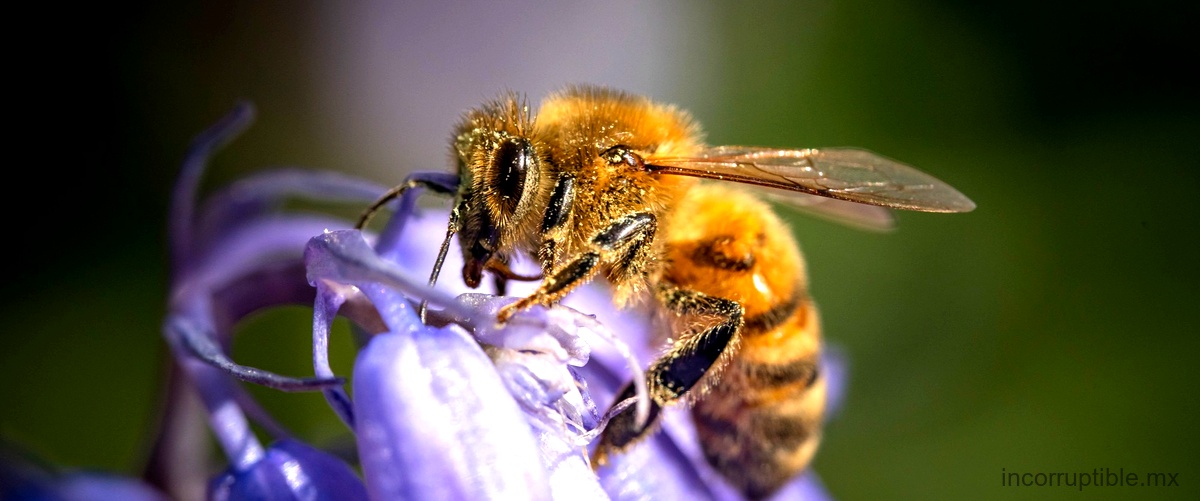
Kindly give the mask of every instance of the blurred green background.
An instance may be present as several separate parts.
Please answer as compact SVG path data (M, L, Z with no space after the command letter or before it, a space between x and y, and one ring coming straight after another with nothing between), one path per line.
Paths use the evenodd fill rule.
M829 429L814 466L837 499L1196 499L1200 491L1198 324L1185 310L1200 301L1195 195L1200 187L1200 80L1189 74L1200 60L1196 3L1153 1L1121 6L1092 3L834 0L601 6L509 7L504 16L482 15L463 5L330 6L306 2L177 2L170 6L90 6L32 15L52 22L18 51L10 121L20 129L10 170L10 235L20 236L4 288L0 357L0 439L60 465L140 472L160 399L163 347L158 333L167 287L164 216L171 184L189 140L244 97L259 105L260 121L214 162L206 187L273 164L334 168L393 183L410 169L443 169L448 131L463 109L506 88L529 92L532 102L565 82L584 81L617 85L692 109L714 143L807 147L859 145L905 161L956 186L980 206L967 215L898 214L899 231L880 236L801 217L795 221L829 342L842 345L852 364L848 401ZM308 312L294 307L254 318L234 348L237 359L289 374L310 374ZM1004 487L1000 472L1089 472L1096 468L1178 473L1178 488ZM336 444L347 435L319 396L256 392L286 425L319 444ZM348 374L352 353L340 335L334 367Z

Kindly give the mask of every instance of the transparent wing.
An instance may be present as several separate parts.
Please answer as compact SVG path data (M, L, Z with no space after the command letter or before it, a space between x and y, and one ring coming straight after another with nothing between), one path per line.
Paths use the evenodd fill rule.
M738 182L828 198L897 209L933 212L968 212L976 207L972 201L951 186L914 168L865 150L845 148L811 149L783 149L737 146L720 146L705 150L694 156L679 158L646 158L646 168L656 172ZM775 196L778 201L806 209L812 205L802 200L807 197Z
M851 202L792 191L765 188L758 191L763 199L779 203L800 213L858 229L877 232L889 232L895 230L895 219L890 208Z

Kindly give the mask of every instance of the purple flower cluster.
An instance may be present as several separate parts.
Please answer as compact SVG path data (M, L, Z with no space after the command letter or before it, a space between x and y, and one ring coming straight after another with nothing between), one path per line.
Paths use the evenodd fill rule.
M602 412L626 380L642 378L639 368L653 357L644 315L615 309L601 286L585 286L560 306L532 309L497 327L493 313L512 299L468 292L461 283L449 280L434 290L423 281L445 229L446 214L416 209L414 192L398 201L389 224L377 238L353 229L339 218L280 212L280 202L297 197L365 206L387 188L332 172L274 170L247 177L197 203L197 187L209 157L248 126L254 111L244 104L195 140L177 184L171 216L173 280L164 333L184 380L200 394L210 428L229 464L224 472L206 482L208 499L342 499L741 499L704 461L685 408L667 409L660 432L595 472L588 461L589 445L603 422ZM235 363L227 353L237 321L263 308L295 303L313 304L313 378L292 378ZM355 434L361 475L343 460L288 436L242 387L240 380L288 391L322 391L335 412ZM338 314L351 320L365 340L355 360L350 394L330 367L327 353L331 322ZM779 492L775 499L830 499L810 471ZM836 360L824 361L836 396L843 370ZM266 446L250 427L254 421L274 439ZM422 323L417 305L426 300L432 307ZM462 268L452 252L445 269ZM189 473L175 471L162 478L182 478Z

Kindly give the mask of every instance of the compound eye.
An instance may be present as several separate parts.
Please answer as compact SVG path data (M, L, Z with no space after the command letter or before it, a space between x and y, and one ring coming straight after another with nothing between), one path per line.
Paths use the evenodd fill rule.
M534 156L533 146L526 140L522 139L503 141L497 148L493 157L492 166L495 174L494 183L495 191L499 198L498 202L506 213L510 214L514 213L524 190L527 174L530 169Z

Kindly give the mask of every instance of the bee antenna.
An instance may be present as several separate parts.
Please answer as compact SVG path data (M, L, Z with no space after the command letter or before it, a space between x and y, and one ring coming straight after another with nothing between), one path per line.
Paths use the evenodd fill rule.
M451 217L447 227L446 235L440 247L438 255L432 269L428 284L432 288L436 283L449 249L451 240L458 228L458 212L456 210L451 212ZM420 305L419 314L421 322L425 324L428 304L428 300L423 300Z

